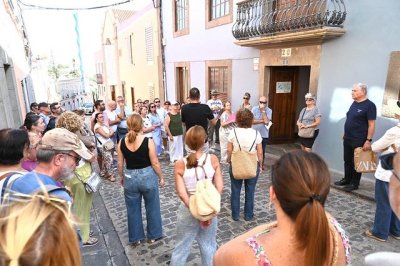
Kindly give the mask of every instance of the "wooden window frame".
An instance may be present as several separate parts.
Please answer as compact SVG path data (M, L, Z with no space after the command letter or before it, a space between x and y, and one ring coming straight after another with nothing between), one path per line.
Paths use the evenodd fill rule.
M227 15L214 19L211 18L211 10L212 6L211 1L213 0L206 0L205 3L205 17L206 15L205 21L205 25L206 29L216 27L227 24L232 23L233 19L233 2L232 0L228 0L229 4L229 12Z
M174 70L175 88L175 92L176 98L175 100L179 101L178 96L183 98L184 102L189 95L189 91L191 88L191 83L190 66L190 62L188 61L184 62L175 62L174 65ZM178 91L179 87L178 89L179 86L177 78L177 69L179 68L186 68L187 70L187 76L188 90L187 92L183 92L184 95L180 95L180 92Z
M206 92L205 92L207 99L210 99L211 95L209 93L210 89L209 78L210 80L209 72L210 68L215 67L227 67L227 76L228 74L227 83L227 98L230 102L231 98L232 88L232 60L207 60L209 61L205 61L205 69L206 67L205 76L205 82Z
M189 0L184 0L182 1L186 1L186 5L185 20L185 28L181 29L182 30L177 30L176 25L177 14L176 13L176 0L173 0L172 3L172 11L173 33L173 37L176 38L184 35L188 35L190 33L189 16Z

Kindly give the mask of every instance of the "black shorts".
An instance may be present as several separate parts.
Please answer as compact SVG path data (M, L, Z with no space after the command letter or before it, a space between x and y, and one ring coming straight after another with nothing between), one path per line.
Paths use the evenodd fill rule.
M316 131L315 129L314 137L312 138L305 138L299 137L299 138L301 145L307 148L310 148L311 149L319 133L319 129L317 129Z

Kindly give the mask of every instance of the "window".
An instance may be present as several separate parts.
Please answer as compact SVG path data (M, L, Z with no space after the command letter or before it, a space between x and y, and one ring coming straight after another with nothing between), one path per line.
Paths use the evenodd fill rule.
M188 13L189 8L188 4L188 0L174 0L173 3L173 10L174 30L174 37L178 37L184 35L189 34L189 11Z
M206 28L210 28L230 23L232 22L232 0L207 0L206 3Z
M153 62L153 55L154 51L153 46L153 39L152 26L149 26L145 28L145 38L146 56L146 60L148 64L154 63Z
M206 79L208 99L211 95L210 94L211 90L217 90L220 94L219 98L224 102L230 99L232 80L231 82L232 76L232 64L231 60L215 60L211 61L206 61L206 68L207 70L206 75Z

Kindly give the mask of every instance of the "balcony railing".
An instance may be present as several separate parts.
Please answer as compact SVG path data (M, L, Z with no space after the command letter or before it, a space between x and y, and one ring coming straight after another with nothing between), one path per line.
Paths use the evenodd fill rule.
M238 3L237 13L237 17L232 29L233 36L239 40L275 35L283 33L310 30L325 27L342 27L346 17L346 8L343 0L249 0Z

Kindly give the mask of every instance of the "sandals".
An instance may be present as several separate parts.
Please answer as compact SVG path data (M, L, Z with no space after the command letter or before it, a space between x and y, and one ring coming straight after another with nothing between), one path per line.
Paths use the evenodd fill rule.
M103 177L104 178L111 182L115 182L116 180L116 178L111 174L106 176L105 174Z
M94 246L98 243L98 239L93 237L89 237L88 241L84 243L83 244L84 247L90 246Z

